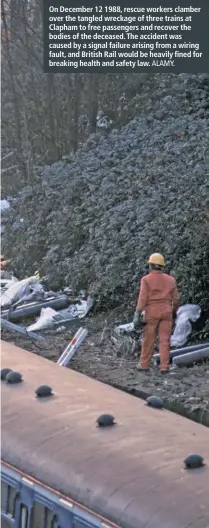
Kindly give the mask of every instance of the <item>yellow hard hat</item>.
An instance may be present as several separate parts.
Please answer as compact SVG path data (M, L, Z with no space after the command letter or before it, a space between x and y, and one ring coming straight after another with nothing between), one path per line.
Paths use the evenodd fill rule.
M163 266L165 265L165 261L164 257L160 254L159 253L156 253L152 254L149 258L148 263L151 264L160 265L158 266Z

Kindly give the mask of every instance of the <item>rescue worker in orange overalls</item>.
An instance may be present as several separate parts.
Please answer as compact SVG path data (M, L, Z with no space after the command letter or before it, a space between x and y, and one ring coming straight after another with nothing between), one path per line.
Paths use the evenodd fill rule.
M172 329L173 318L179 304L179 295L175 279L164 272L165 259L159 252L151 255L148 262L149 266L149 273L141 279L140 291L133 322L135 329L140 323L140 319L144 310L144 325L142 347L140 359L140 363L136 368L141 371L149 371L149 366L153 355L156 336L158 332L159 337L160 371L163 374L169 372L170 346L170 340Z

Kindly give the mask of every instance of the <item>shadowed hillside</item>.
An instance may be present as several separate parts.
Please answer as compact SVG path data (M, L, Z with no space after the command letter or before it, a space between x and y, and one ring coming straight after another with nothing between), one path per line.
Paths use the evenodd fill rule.
M44 168L35 186L25 188L10 212L3 238L3 249L6 255L13 258L13 267L18 275L32 274L37 268L50 277L52 285L60 287L64 284L74 287L87 287L97 295L97 307L106 310L125 302L127 306L135 306L139 278L145 271L145 265L148 255L154 251L162 252L166 258L168 271L175 275L182 294L182 302L200 303L206 312L209 305L209 224L208 216L209 180L209 75L183 75L171 77L157 75L152 95L146 98L146 85L143 90L141 107L136 109L136 117L120 130L114 129L106 136L92 135L80 150L68 159ZM22 227L17 227L18 218L25 218Z

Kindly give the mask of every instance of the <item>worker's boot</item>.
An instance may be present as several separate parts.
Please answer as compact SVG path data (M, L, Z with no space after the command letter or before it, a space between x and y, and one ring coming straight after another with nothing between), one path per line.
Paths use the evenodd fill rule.
M139 365L136 366L138 367L136 367L139 372L145 372L146 373L150 371L150 369L148 368L143 368Z

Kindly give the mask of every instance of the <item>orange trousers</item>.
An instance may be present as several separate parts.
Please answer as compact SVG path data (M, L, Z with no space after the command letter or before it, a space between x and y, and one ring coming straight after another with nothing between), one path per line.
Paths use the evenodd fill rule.
M160 371L169 371L170 355L170 339L172 331L172 316L168 316L164 318L155 318L148 320L143 332L143 336L142 349L140 359L140 367L145 369L149 368L150 362L153 356L155 342L157 334L159 335L159 342L160 364Z

